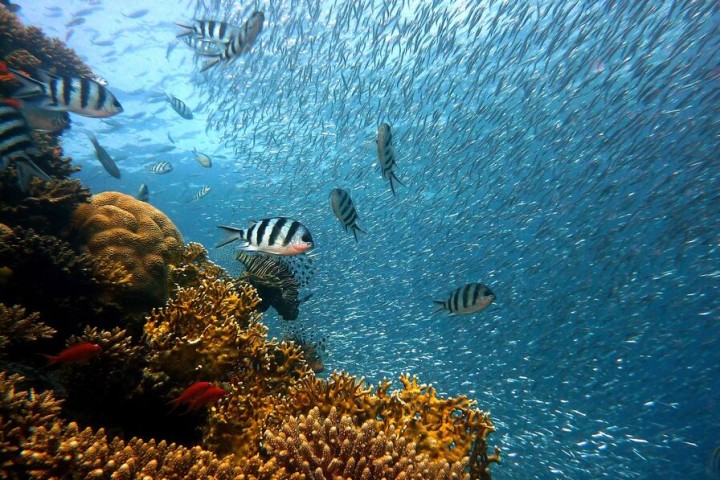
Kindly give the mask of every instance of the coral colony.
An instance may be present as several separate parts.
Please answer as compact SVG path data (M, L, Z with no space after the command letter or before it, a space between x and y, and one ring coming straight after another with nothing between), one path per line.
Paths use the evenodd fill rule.
M401 389L392 391L389 380L373 387L347 373L333 372L325 380L315 376L300 345L268 338L258 307L261 298L250 282L233 278L207 259L205 247L195 243L185 244L179 231L163 213L148 204L121 193L107 192L92 196L78 181L69 178L75 167L63 156L59 133L31 133L38 152L33 161L52 179L31 178L23 190L12 161L0 173L0 478L27 478L344 479L490 479L489 464L500 460L498 451L488 456L486 438L494 429L489 417L464 396L444 398L412 376L400 376ZM0 5L0 60L16 72L39 68L57 75L91 75L92 71L58 40L48 40L37 27L24 28L7 8ZM0 97L9 98L14 87L12 75L0 75Z

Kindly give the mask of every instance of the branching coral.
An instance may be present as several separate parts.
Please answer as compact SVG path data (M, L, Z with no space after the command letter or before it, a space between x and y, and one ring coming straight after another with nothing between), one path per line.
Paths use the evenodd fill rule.
M234 465L229 458L219 459L213 454L198 447L186 448L164 442L146 441L134 438L127 442L117 438L109 440L103 429L95 431L89 428L81 430L76 423L67 423L59 418L60 405L49 392L37 393L20 389L21 376L9 376L0 371L0 478L34 478L38 479L67 478L101 479L168 478L188 480L207 479L227 480L244 478L239 467Z
M417 454L415 444L409 439L397 434L393 426L385 433L373 420L367 420L359 426L350 416L339 414L337 409L333 407L327 416L321 414L317 406L306 415L287 418L279 428L268 428L265 432L263 444L266 453L272 460L265 463L258 471L260 478L283 479L367 479L394 478L410 480L447 479L457 479L470 478L464 472L468 460L451 463L445 461L431 461L425 454Z
M8 307L4 304L0 302L0 353L11 344L32 341L43 338L51 338L57 331L39 321L39 313L34 313L28 314L25 308L18 305Z
M200 285L201 280L210 278L228 280L229 278L223 269L209 260L207 251L201 244L194 242L190 242L183 247L180 260L175 264L169 266L169 280L172 296L176 294L178 288L196 287Z
M132 276L125 294L119 296L116 300L121 301L128 310L144 311L154 306L161 305L169 296L168 276L169 266L181 260L183 240L179 231L166 215L149 204L119 192L105 192L92 196L90 203L81 204L73 214L73 238L82 250L86 251L95 259L122 264Z

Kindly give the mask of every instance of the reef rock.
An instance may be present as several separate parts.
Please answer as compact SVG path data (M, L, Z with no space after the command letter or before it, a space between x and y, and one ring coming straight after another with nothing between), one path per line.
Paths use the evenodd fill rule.
M122 264L131 275L129 287L123 291L124 298L116 300L137 311L144 311L163 304L169 296L168 274L170 266L179 262L182 256L183 246L183 238L171 220L163 213L147 203L118 192L104 192L91 197L90 202L79 206L72 215L72 237L80 249L87 252L99 260Z

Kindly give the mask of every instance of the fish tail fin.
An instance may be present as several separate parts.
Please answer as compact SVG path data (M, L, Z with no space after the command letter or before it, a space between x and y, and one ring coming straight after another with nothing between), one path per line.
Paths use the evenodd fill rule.
M215 248L218 248L233 242L237 240L242 240L244 236L244 230L239 228L228 226L222 226L222 225L217 227L219 228L227 233L226 238L216 245Z
M221 61L221 57L217 55L217 57L211 59L205 62L204 63L200 70L200 72L204 72L211 68L217 64Z
M44 95L45 91L45 87L42 82L25 74L25 73L12 69L7 69L12 73L14 77L22 86L11 95L16 98L29 98Z
M194 32L194 28L192 26L179 23L175 22L177 23L175 24L184 29L184 30L175 36L178 38L190 35Z
M47 366L51 366L56 364L60 362L60 357L55 355L42 354L38 354L47 360Z
M354 225L353 228L353 233L356 243L358 243L357 231L359 231L365 234L367 234L367 232L363 229L357 225Z
M30 183L32 177L37 177L45 181L49 181L51 178L31 160L28 158L23 158L21 159L17 159L14 164L17 172L18 184L22 192L26 192Z
M441 300L435 300L433 301L436 307L436 309L431 313L437 313L442 311L445 310L445 302Z

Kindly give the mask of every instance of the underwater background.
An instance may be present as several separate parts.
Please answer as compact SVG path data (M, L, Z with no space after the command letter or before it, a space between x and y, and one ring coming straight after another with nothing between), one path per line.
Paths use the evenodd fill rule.
M222 238L218 225L246 226L250 220L285 215L302 221L313 233L315 274L305 291L313 296L301 305L299 319L327 338L325 371L343 370L374 383L410 371L448 395L466 394L491 414L496 430L489 442L502 448L502 463L493 467L493 478L688 478L720 478L715 450L720 441L720 5L709 1L503 1L413 2L397 1L140 2L19 0L19 19L67 42L120 99L125 111L107 121L76 117L63 138L64 152L83 168L76 176L94 192L119 191L134 195L143 182L149 187L150 203L169 216L186 240L205 244L212 259L231 271L240 270L233 245L212 249ZM176 39L179 24L206 17L241 23L256 8L265 13L265 26L254 48L233 62L198 73L202 61ZM433 302L470 281L486 283L498 298L486 311L463 317L434 312ZM380 122L391 124L397 159L395 196L377 169L376 136ZM364 230L356 242L332 214L328 195L334 187L350 191ZM123 177L111 178L96 160L85 131L92 131L117 162ZM194 111L193 120L182 119L164 100L163 91L180 98ZM175 170L162 176L147 171L157 161L170 161ZM271 310L264 315L273 335L280 336L281 319ZM193 148L212 157L212 169L197 165ZM204 185L212 188L205 197L191 200Z

